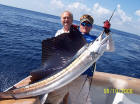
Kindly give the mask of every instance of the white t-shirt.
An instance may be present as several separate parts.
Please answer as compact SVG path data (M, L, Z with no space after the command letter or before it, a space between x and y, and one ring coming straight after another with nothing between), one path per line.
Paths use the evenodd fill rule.
M67 32L65 32L63 28L59 30L58 30L55 35L55 37L61 34L65 33L69 33L69 31Z

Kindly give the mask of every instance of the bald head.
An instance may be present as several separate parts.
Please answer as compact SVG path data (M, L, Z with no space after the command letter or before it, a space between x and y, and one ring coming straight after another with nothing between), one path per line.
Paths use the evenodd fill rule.
M71 26L73 21L73 17L72 13L68 11L64 11L61 16L61 22L64 28L64 30L69 31L70 27Z
M73 21L73 14L69 11L64 11L61 15L61 19L64 15L68 14L66 15L70 15L69 16Z

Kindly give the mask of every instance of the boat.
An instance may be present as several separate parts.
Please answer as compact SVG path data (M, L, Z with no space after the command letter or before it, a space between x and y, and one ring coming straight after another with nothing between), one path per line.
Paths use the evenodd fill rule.
M95 71L97 72L94 73L93 80L91 87L91 90L93 98L93 104L139 104L140 102L140 79L126 76L122 75L113 74L109 73ZM38 96L33 97L18 99L10 98L12 99L2 99L0 100L0 104L42 104L42 97ZM23 86L27 85L32 82L31 77L32 76L28 76L28 77L22 80L18 83L11 87L6 90L6 91L9 90Z

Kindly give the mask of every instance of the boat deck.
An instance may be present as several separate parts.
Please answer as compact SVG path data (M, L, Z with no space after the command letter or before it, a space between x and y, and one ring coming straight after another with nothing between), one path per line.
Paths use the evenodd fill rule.
M41 104L40 101L39 97L33 97L33 98L19 99L10 99L0 100L0 104Z

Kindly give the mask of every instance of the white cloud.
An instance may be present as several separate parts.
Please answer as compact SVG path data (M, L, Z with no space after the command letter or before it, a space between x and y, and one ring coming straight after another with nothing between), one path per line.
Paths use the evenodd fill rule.
M132 17L128 16L124 10L122 9L121 8L120 4L118 4L116 10L115 14L112 19L111 24L112 22L112 27L116 29L128 32L132 33L136 33L136 27L133 25L131 24L135 24L134 20L132 20Z
M102 26L104 21L108 19L109 19L110 15L111 15L111 11L110 10L103 7L98 3L95 3L93 6L91 11L95 20L95 24L100 25Z
M95 3L93 7L93 13L100 16L103 15L110 14L110 10L107 9L102 7L102 6L99 5L99 3Z
M75 2L73 3L68 5L67 8L67 9L73 13L74 17L74 19L80 20L78 19L84 14L90 14L91 9L89 8L85 5L79 2Z
M84 10L85 9L87 11L91 10L87 7L87 6L83 4L78 2L75 2L69 5L68 6L69 9L73 9L71 8L76 9Z
M131 22L132 20L132 18L126 15L126 14L121 8L119 3L117 6L117 14L119 16L117 16L119 20L120 18L120 22L124 23L127 22Z
M112 12L108 9L102 7L99 3L95 3L93 6L93 8L90 8L86 6L88 5L79 2L75 2L73 3L68 5L67 8L67 9L73 13L74 17L74 19L75 19L79 20L82 15L85 14L89 14L93 16L95 21L95 24L102 25L103 25L103 21L105 21L105 19L109 19L108 18L111 14Z
M134 13L138 16L140 16L140 10L138 10Z
M64 5L61 0L51 0L50 4L54 7L57 8L63 8L64 6Z

